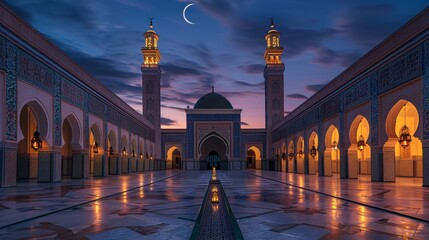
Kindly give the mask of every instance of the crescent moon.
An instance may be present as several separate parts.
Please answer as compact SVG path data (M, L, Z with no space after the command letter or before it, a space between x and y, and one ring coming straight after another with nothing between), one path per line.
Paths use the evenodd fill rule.
M190 21L186 18L186 13L187 7L188 9L191 5L192 6L196 4L193 3L189 4L184 8L183 13L183 17L185 21L189 24L196 24Z

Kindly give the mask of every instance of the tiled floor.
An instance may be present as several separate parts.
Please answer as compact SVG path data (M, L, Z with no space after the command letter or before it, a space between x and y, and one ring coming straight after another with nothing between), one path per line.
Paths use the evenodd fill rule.
M22 183L17 187L0 189L0 239L185 239L189 238L207 187L211 171L160 171L84 180L66 180L61 183L50 184ZM364 181L290 174L277 172L248 170L249 171L219 171L219 176L245 239L394 239L401 238L429 239L429 189L410 183L373 183ZM422 219L422 221L404 216L406 215Z

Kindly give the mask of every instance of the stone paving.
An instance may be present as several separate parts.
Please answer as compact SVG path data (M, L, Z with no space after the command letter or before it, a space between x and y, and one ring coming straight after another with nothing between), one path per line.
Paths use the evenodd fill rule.
M0 239L189 239L207 189L211 171L158 171L83 180L66 180L60 183L49 184L21 183L16 187L0 189ZM232 209L245 239L395 239L399 238L418 239L429 239L429 189L414 184L394 183L375 183L305 175L253 170L244 171L219 171L218 174Z

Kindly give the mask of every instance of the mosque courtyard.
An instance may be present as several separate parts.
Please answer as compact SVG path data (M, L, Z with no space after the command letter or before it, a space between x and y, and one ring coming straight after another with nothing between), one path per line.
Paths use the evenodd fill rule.
M168 170L100 178L80 179L71 179L56 183L20 182L17 187L0 189L0 239L190 239L211 176L210 171L190 171ZM244 170L242 171L218 171L218 177L222 184L229 203L244 239L395 239L399 238L418 239L426 239L429 235L429 189L421 187L421 183L410 181L399 181L395 183L374 183L365 179L357 180L348 180L336 178L323 178L317 176L258 170Z

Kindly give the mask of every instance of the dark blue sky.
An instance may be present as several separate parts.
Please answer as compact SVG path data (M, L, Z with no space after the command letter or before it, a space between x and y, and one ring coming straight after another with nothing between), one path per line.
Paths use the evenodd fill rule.
M88 71L141 113L141 48L144 44L143 33L148 29L149 17L153 17L154 29L160 35L159 46L162 57L160 64L162 71L162 107L163 127L185 128L185 115L183 108L192 107L199 97L211 91L211 86L215 85L215 90L228 98L234 107L243 109L242 115L243 127L264 128L263 54L265 49L264 35L269 29L270 17L274 18L276 29L282 33L280 42L284 49L283 61L286 65L285 76L285 112L291 111L356 60L426 7L428 1L412 0L366 0L352 1L330 0L319 1L257 0L198 0L194 1L160 0L8 0L4 2ZM187 18L196 24L187 24L182 17L183 8L190 3L196 3L187 10Z

